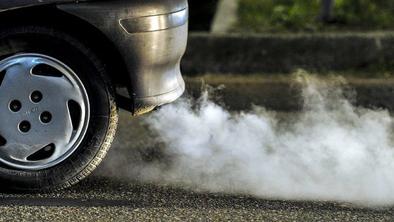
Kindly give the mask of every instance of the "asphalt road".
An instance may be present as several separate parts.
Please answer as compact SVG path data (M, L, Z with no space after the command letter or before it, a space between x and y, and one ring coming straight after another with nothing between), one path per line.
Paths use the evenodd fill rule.
M0 221L394 221L394 207L376 208L362 207L346 203L276 200L261 199L243 195L234 195L204 192L196 192L190 189L162 184L155 184L137 181L140 162L155 160L162 157L160 153L160 143L154 140L155 136L146 127L141 118L131 119L126 112L121 112L119 132L112 148L104 162L94 174L79 184L71 188L60 192L41 194L24 194L0 193ZM256 98L252 92L249 98ZM236 84L233 88L238 88ZM241 109L244 107L235 107Z
M204 193L198 193L176 188L116 180L106 177L91 177L73 188L62 192L50 194L32 195L1 194L0 207L1 221L79 221L83 220L90 221L225 221L392 221L394 217L392 208L382 209L365 209L343 204L316 202L301 202L257 199L251 197Z
M0 221L394 221L394 207L378 208L368 208L342 203L269 200L240 195L231 195L203 192L196 192L183 188L175 187L163 184L159 185L139 182L133 179L128 172L131 166L124 161L136 161L132 156L136 147L143 145L155 145L149 143L150 136L139 119L129 120L128 114L122 112L118 137L115 142L113 147L104 163L92 176L70 189L55 193L39 194L0 194Z

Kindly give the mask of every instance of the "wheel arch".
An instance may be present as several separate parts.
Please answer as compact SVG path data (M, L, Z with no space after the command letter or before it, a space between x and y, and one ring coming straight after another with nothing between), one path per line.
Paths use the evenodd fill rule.
M14 9L3 12L0 13L0 20L7 22L0 25L0 28L8 28L17 26L36 25L40 25L45 26L63 31L78 39L80 41L87 46L103 61L108 73L110 73L109 78L111 80L115 87L131 87L125 84L129 82L128 78L128 74L124 60L117 50L115 46L107 36L91 24L75 16L57 9L55 5L44 5L42 6L36 6Z

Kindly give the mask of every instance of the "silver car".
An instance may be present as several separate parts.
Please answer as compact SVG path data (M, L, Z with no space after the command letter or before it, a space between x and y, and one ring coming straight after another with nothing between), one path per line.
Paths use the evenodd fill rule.
M71 186L89 175L103 159L111 145L117 126L118 108L126 109L133 115L139 115L151 111L156 107L172 102L183 94L185 86L180 70L180 61L185 51L187 41L188 7L186 0L109 0L105 1L49 0L1 0L0 6L0 181L4 188L15 190L33 191L54 190Z

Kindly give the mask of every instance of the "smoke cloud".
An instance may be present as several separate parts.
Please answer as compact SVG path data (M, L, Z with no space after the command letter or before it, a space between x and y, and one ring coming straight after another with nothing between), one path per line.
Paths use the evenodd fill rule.
M163 145L159 161L148 161L133 168L138 169L140 180L164 183L183 186L197 190L251 195L263 198L302 200L317 200L340 201L372 205L394 204L394 176L393 119L388 111L354 107L351 102L352 93L341 78L334 78L324 82L312 76L300 74L295 77L295 81L302 86L303 108L301 112L285 114L268 111L261 107L245 112L231 112L209 100L207 92L198 101L184 99L174 104L166 106L151 115L145 120L149 128Z

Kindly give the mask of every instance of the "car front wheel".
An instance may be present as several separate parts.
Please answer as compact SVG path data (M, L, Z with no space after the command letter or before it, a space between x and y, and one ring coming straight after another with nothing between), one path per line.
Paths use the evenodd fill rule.
M111 85L101 61L89 47L67 33L51 28L32 26L4 29L0 32L0 178L1 186L8 189L33 191L38 190L51 190L63 188L73 185L91 173L101 161L109 148L115 134L117 123L117 110Z

